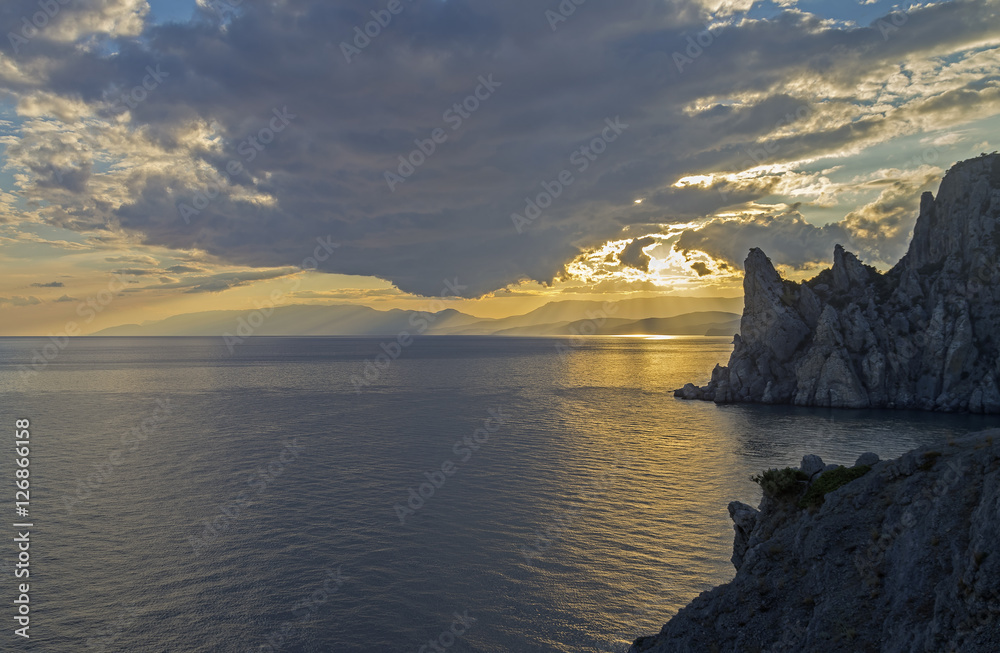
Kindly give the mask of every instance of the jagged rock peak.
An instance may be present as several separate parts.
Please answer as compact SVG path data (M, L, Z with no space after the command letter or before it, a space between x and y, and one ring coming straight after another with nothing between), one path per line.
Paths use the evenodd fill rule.
M834 263L831 269L833 277L833 291L847 292L852 286L863 286L869 282L870 276L863 263L852 253L845 250L842 245L836 244L834 251Z
M862 408L872 407L1000 413L1000 154L991 154L954 165L942 182L937 198L925 192L907 255L884 275L839 245L835 246L833 267L800 284L782 279L762 249L751 248L745 265L743 317L728 366L715 368L708 386L687 385L674 394L685 399Z
M965 257L990 248L995 253L1000 240L997 230L997 219L1000 215L1000 154L991 154L958 163L949 170L942 182L936 199L929 191L922 194L919 215L908 251L897 267L904 265L913 270L940 263L949 256Z

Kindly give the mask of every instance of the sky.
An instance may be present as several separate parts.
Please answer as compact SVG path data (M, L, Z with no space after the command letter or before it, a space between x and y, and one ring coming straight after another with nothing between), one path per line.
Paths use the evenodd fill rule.
M251 309L264 303L305 304L359 303L382 309L426 307L430 298L448 294L452 308L487 318L522 313L553 300L679 295L738 296L748 248L760 246L790 279L808 278L830 263L837 242L884 270L905 252L922 191L934 191L946 170L957 161L997 149L1000 108L1000 2L973 0L898 4L874 0L636 0L611 3L579 0L5 0L0 13L0 255L0 335L59 335L71 325L81 333L209 309Z

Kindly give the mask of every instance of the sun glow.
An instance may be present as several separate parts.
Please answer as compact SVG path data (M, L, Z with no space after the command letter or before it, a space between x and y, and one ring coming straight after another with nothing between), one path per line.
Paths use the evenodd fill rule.
M566 265L566 279L594 286L608 283L650 291L663 290L675 291L715 284L731 285L741 279L738 272L700 252L684 252L675 248L678 238L685 230L697 227L695 223L660 224L660 232L641 235L633 238L609 241L583 253Z
M715 179L715 175L710 174L708 175L692 175L680 178L674 185L675 188L685 188L691 186L707 188L711 186Z

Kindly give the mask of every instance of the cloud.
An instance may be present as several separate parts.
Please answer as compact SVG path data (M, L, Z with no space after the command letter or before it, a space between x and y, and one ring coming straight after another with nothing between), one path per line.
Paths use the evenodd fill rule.
M892 264L904 254L908 246L919 209L919 199L921 192L936 186L940 179L941 169L926 166L908 177L898 177L887 181L887 186L875 200L848 214L841 224L863 251L874 261Z
M582 251L623 236L621 230L709 217L722 207L762 199L783 184L781 171L679 189L673 184L686 175L742 172L753 166L797 166L823 157L841 159L895 138L1000 112L995 46L1000 17L989 0L961 0L914 6L903 25L886 38L877 23L856 27L791 8L767 19L734 16L719 25L711 45L681 68L674 57L710 16L727 17L748 8L750 1L639 0L623 4L586 3L554 33L536 2L471 0L414 3L347 63L340 46L370 17L370 1L245 0L237 13L218 16L206 11L189 24L150 25L143 0L95 0L68 7L41 35L19 49L0 39L0 87L17 103L17 132L5 155L30 220L124 242L203 252L209 261L265 270L300 265L314 253L318 237L342 244L318 265L320 271L377 276L408 292L437 296L448 279L469 287L466 295L482 295L525 277L549 283ZM684 242L741 263L746 242L763 243L775 260L825 259L836 238L870 240L873 253L888 257L907 228L903 196L888 191L878 205L865 207L840 227L816 227L795 214L711 222ZM575 179L523 234L517 234L509 218L566 169ZM570 159L619 116L629 128L584 168ZM400 157L418 160L435 128L448 136L392 191L384 174L399 171ZM166 75L127 111L112 103L157 68ZM162 284L195 292L218 292L241 282L222 275L189 285ZM457 124L445 113L471 96L477 107ZM37 11L35 0L14 0L6 17ZM474 98L482 76L500 83L486 100ZM641 270L650 264L632 249L626 264ZM183 220L178 206L199 207Z
M649 237L634 239L619 253L618 258L622 265L634 268L645 272L649 272L649 265L651 261L651 257L642 250L658 242L657 238Z
M173 273L202 273L206 271L202 268L193 266L181 265L177 265L166 268L167 271Z
M168 285L172 287L182 287L186 284L192 286L184 292L189 293L208 293L220 292L235 287L246 285L252 282L256 281L280 278L294 273L296 270L286 270L282 271L267 271L245 272L237 274L219 274L206 277L201 277L191 280Z
M570 286L560 289L559 293L568 294L593 294L597 295L612 294L645 293L653 293L660 294L664 291L663 287L652 282L644 280L608 279L596 283Z
M54 281L56 282L40 283L32 283L30 287L47 288L60 288L65 286L63 282Z
M750 248L759 247L774 260L796 268L806 268L831 260L834 246L839 243L852 250L854 244L848 232L838 223L819 228L809 223L795 211L777 215L747 216L730 219L715 219L701 227L683 232L675 245L675 249L685 254L695 251L704 252L714 259L740 269Z
M160 274L159 270L151 269L127 268L113 270L115 274L130 276L151 276Z
M294 268L284 268L275 270L248 270L190 277L180 280L167 277L167 281L155 286L147 286L133 290L137 292L148 290L181 289L186 293L192 294L199 293L217 293L236 287L245 286L257 281L276 279L291 275L301 271Z
M712 273L711 269L709 267L706 263L700 261L696 261L691 264L691 268L697 273L699 277L708 275Z
M388 298L398 298L405 295L395 288L346 288L332 291L299 291L288 294L297 299L325 299L348 300L364 300Z
M26 297L20 296L15 296L10 298L6 298L0 297L0 305L5 304L16 306L23 306L36 305L42 303L39 299L33 296Z
M11 236L0 236L0 243L10 244L22 246L26 243L32 243L46 246L61 250L78 251L82 251L92 249L93 244L88 244L63 240L49 240L31 232L22 230L13 232ZM25 216L20 216L13 221L22 222Z
M776 262L800 269L831 262L834 245L841 244L870 264L885 268L893 266L906 251L919 210L921 192L935 188L944 171L937 167L922 165L914 170L884 169L875 171L839 184L827 181L821 192L837 195L856 195L862 192L878 191L877 197L850 213L840 221L822 226L811 225L794 206L781 213L760 212L767 207L757 206L755 212L732 217L715 218L698 227L684 230L676 242L675 249L687 255L695 251L701 251L718 260L740 268L749 248L760 247ZM691 265L702 276L703 272Z
M3 13L7 26L15 36L6 38L15 54L30 55L33 51L44 50L46 46L72 46L94 47L96 37L134 37L140 34L144 26L144 19L150 9L147 0L81 0L77 2L64 2L60 0L53 10L45 10L48 16L44 22L35 20L36 26L41 25L40 29L26 29L22 16L31 21L39 10L46 7L33 0L7 0Z
M69 296L64 294L64 295L55 300L55 302L59 303L72 302L76 302L81 300Z
M104 260L108 262L119 263L129 263L153 266L159 266L159 261L151 256L143 255L128 255L126 256L118 256L106 257Z

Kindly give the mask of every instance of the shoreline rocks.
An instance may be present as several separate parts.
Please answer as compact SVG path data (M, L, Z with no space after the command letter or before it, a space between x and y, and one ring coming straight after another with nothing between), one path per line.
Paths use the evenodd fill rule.
M785 481L761 485L766 489L758 510L736 501L728 506L734 525L733 563L738 572L732 581L701 594L662 627L660 634L636 639L629 653L706 653L850 651L869 653L994 653L1000 650L1000 430L995 429L931 447L922 447L893 460L879 461L875 454L864 453L853 468L826 466L817 457L807 456L799 470L774 471L771 478ZM806 501L818 488L822 489L819 505ZM811 481L796 480L808 475L807 468L815 471Z

